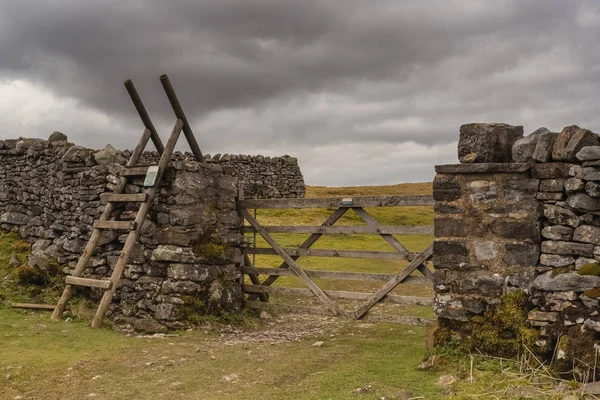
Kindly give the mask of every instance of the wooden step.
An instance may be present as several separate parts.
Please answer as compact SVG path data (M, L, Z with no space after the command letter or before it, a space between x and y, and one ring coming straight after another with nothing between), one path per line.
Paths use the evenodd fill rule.
M121 176L145 176L147 173L148 168L152 165L144 165L146 166L141 166L127 167L121 172Z
M11 307L15 308L30 309L51 310L55 310L53 309L57 306L56 305L50 304L44 304L24 303L13 303L12 302Z
M147 201L148 197L147 193L131 194L123 194L105 193L100 194L101 203L104 204L111 202L143 202Z
M85 278L69 276L66 279L66 284L72 285L92 287L100 288L108 290L112 287L112 282L108 280L102 280Z
M94 228L101 229L127 230L136 230L136 225L135 221L113 221L111 220L107 221L99 220L94 223Z

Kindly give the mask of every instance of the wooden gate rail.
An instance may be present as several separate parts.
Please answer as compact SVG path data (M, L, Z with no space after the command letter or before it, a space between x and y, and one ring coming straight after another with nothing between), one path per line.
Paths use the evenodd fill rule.
M250 223L250 227L240 226L241 233L259 233L270 247L246 249L245 254L245 263L242 267L242 272L250 276L252 285L244 284L243 291L249 295L246 304L250 308L270 307L275 306L268 303L268 294L275 293L299 296L314 295L324 306L323 310L337 316L345 314L332 299L358 300L363 302L350 316L356 319L367 317L371 319L378 318L367 314L369 310L379 302L432 306L432 298L393 295L389 293L401 283L424 281L430 283L431 273L425 264L431 257L434 249L432 245L422 252L411 252L392 235L407 234L433 234L433 228L429 226L383 226L362 207L429 206L434 204L432 196L370 196L349 198L245 200L241 194L238 203L238 211L242 219ZM409 264L396 274L386 274L305 270L295 262L300 256L355 258L397 260L409 260ZM247 210L253 208L333 208L337 208L321 226L262 226ZM396 251L337 250L309 249L323 234L378 234ZM365 281L381 281L386 283L375 293L368 293L333 290L323 290L310 278L322 278ZM270 234L272 233L311 233L310 237L297 248L283 248ZM250 264L248 254L280 255L284 262L277 268L257 268ZM308 288L287 288L271 286L279 276L294 276L300 278ZM367 226L331 226L336 222L351 208ZM427 319L415 317L396 317L397 322L421 324ZM299 309L298 306L275 304L278 308ZM425 276L421 277L409 276L417 269ZM258 275L269 275L261 284ZM258 297L263 303L254 302ZM315 312L315 308L310 308L311 312Z

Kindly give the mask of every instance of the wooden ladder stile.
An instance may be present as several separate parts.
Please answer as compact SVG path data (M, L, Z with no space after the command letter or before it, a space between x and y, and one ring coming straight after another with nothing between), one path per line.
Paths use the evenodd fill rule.
M124 84L145 127L145 130L126 165L119 174L120 178L113 192L101 195L101 203L107 205L100 217L94 224L92 233L71 276L67 277L64 290L52 314L52 318L56 320L60 318L72 296L74 285L99 288L105 290L91 325L94 328L100 326L109 307L135 245L138 241L141 228L153 202L159 185L170 162L172 154L182 131L183 131L197 162L205 162L200 149L191 129L187 124L187 119L167 76L163 75L160 79L176 116L176 122L166 145L163 144L131 80L127 80ZM126 230L128 234L114 269L109 279L91 279L82 277L93 253L97 247L104 230ZM117 204L138 203L139 207L134 221L121 221L111 219ZM146 192L139 194L126 194L125 189L131 178L147 175L151 173L157 176L147 184ZM158 166L138 165L142 154L151 139L160 156Z
M183 127L183 121L177 119L169 140L163 150L158 165L158 170L156 178L153 184L147 188L145 193L135 196L123 194L129 176L121 176L114 193L109 196L104 196L107 202L104 212L94 225L94 230L72 275L67 277L65 289L52 314L52 319L59 319L72 295L72 289L73 285L95 287L105 290L94 318L91 324L93 328L100 326L120 281L124 269L138 240L139 232L154 199L159 184L166 170L178 139ZM128 230L128 235L126 241L109 280L98 280L81 278L90 258L98 244L102 231L108 229ZM115 204L123 201L136 202L140 204L136 217L134 221L119 221L109 220L115 208ZM137 163L151 136L151 131L146 129L128 162L127 167L138 168Z

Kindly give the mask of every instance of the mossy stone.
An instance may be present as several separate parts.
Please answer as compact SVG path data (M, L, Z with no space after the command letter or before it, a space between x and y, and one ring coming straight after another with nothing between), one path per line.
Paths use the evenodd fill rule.
M582 265L576 272L580 275L587 275L600 276L600 265L597 263L589 263Z

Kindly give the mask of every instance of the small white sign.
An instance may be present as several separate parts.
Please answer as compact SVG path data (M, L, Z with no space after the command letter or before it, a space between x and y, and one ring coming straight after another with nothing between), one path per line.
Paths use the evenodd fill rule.
M148 168L147 173L145 177L144 186L147 187L151 187L155 185L157 177L158 177L158 170L159 170L158 166L151 166L149 167Z

